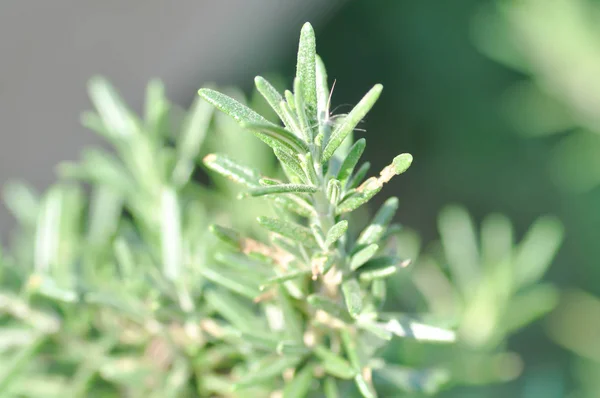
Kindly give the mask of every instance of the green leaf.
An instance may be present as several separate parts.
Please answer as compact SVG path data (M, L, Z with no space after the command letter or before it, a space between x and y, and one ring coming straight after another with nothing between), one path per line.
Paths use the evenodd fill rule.
M327 185L326 190L327 197L330 203L334 206L336 206L341 196L341 190L342 192L341 184L337 179L333 178L331 179L330 179Z
M394 216L398 208L398 198L392 197L385 201L374 217L372 222L360 235L357 241L357 245L367 245L378 242L381 239L385 232L387 227Z
M336 214L338 215L352 211L365 204L377 194L382 188L382 183L376 177L371 177L360 186L355 193L345 198L336 208Z
M179 187L189 180L195 164L195 160L199 153L202 144L206 136L211 118L213 108L205 101L198 97L192 107L185 120L176 145L178 159L173 172L173 179Z
M201 88L198 93L201 97L221 111L234 119L242 126L250 124L269 126L276 126L260 115L244 105L230 97L214 90L206 88ZM258 132L254 132L256 136L272 148L278 147L280 145L276 141L267 135Z
M348 221L342 220L333 226L328 232L326 236L325 243L325 247L329 247L339 240L346 232L348 228Z
M303 169L304 170L308 180L311 184L316 185L320 185L320 181L319 176L317 176L314 164L312 155L310 153L306 153L304 156L300 157L301 164Z
M301 182L307 182L308 180L306 175L298 158L280 150L274 150L275 155L282 165L291 182L294 176ZM292 173L291 177L288 172Z
M311 388L314 377L315 364L308 364L298 372L297 372L292 380L286 383L283 392L283 398L305 398L308 394Z
M437 393L443 385L450 381L450 374L448 370L444 369L426 369L418 370L387 364L386 366L376 371L377 375L396 388L409 393L423 393L430 395Z
M349 359L351 364L357 372L360 372L362 366L356 343L356 336L354 336L346 329L342 329L340 332L341 339L346 353Z
M364 398L377 398L377 395L372 383L368 382L361 373L358 373L355 377L354 379L356 384L359 389L360 392Z
M307 300L310 305L316 309L324 311L332 316L341 320L348 323L353 323L353 318L347 310L336 303L326 297L316 294L308 296Z
M294 271L281 275L271 278L266 281L260 286L260 290L263 290L272 285L276 284L280 284L287 281L297 279L309 275L311 271L305 270L301 270L297 271Z
M222 175L230 180L243 185L249 188L253 188L259 185L260 174L255 170L238 164L224 155L214 154L209 154L203 159L204 164L210 169Z
M35 224L40 207L40 201L34 189L28 184L20 182L9 182L4 185L3 190L3 196L5 205L16 219L24 226L31 227L35 226Z
M379 244L374 243L365 247L352 256L350 263L350 270L354 271L359 268L372 258L376 254L379 249Z
M360 285L356 279L350 279L342 283L342 291L344 296L346 307L351 316L355 318L359 316L361 312L363 307L362 298L362 291Z
M456 339L456 335L454 331L434 326L424 324L406 317L399 319L393 319L384 324L385 329L400 337L409 338L421 341L425 341L445 343L453 343Z
M241 248L241 241L242 237L238 232L229 228L224 227L214 224L209 226L209 230L221 241L238 250L242 249Z
M258 288L258 284L253 284L252 278L249 278L250 273L242 274L238 272L227 272L221 269L219 270L204 266L199 268L202 275L213 282L222 286L236 293L252 300L259 296L260 292Z
M285 332L293 341L303 343L304 325L301 313L294 307L292 299L288 294L283 286L278 287L278 298L285 323Z
M369 170L371 165L369 162L364 162L361 166L352 177L348 180L346 189L350 189L355 188L359 186L362 182Z
M320 345L314 348L315 355L321 360L321 364L327 373L342 379L351 379L356 375L357 371L349 364L347 360L334 353L330 350Z
M12 383L19 377L21 372L25 368L32 358L41 347L45 340L45 336L40 336L30 344L19 351L17 355L11 359L8 363L0 372L0 394L4 396L9 396L8 392Z
M316 85L317 105L319 126L323 125L325 120L329 117L329 97L330 93L327 78L327 74L325 66L321 58L317 54L316 59Z
M314 31L310 23L305 23L301 31L298 53L297 60L296 77L300 80L302 84L304 101L311 112L316 112L317 108L316 77L316 43ZM309 118L315 120L317 119L316 115L313 116L309 114Z
M106 79L97 76L90 79L88 86L88 90L90 98L96 108L102 119L103 124L113 137L124 139L128 139L139 134L140 125L139 121L127 107L115 90Z
M337 386L336 381L333 377L326 377L323 383L323 390L326 398L340 398L340 394Z
M272 185L259 188L255 188L249 191L252 196L260 196L278 194L301 193L312 193L316 192L319 188L313 186L298 184L282 184L278 185Z
M285 117L282 111L281 104L283 98L279 92L267 80L260 76L255 76L255 85L260 94L262 95L281 120L285 122ZM286 124L287 127L290 128L290 126Z
M305 134L295 113L293 104L291 104L285 101L281 101L280 106L283 117L282 121L283 121L287 128L296 136L300 138L304 138ZM292 97L288 100L296 101L295 100L292 93Z
M198 92L199 95L218 109L231 117L239 123L266 124L271 124L268 120L244 105L232 98L226 95L214 90L206 88L202 88Z
M295 108L295 98L292 92L288 90L285 90L284 93L286 105L288 106L288 110L290 114L295 113L296 109Z
M371 281L378 279L386 278L396 273L399 267L407 266L409 262L406 261L402 262L397 257L391 256L385 256L372 259L362 266L357 271L361 281Z
M277 377L281 377L282 373L289 368L294 368L299 361L299 358L285 356L281 357L271 357L266 360L264 366L259 367L257 371L251 371L234 384L234 389L237 390L264 382Z
M313 135L310 123L309 115L307 115L307 109L304 99L303 84L300 79L296 78L294 81L294 92L296 113L298 117L299 125L302 133L301 137L303 137L306 142L311 142L313 138Z
M266 143L274 149L290 152L294 154L301 154L306 153L309 149L305 142L284 128L270 124L243 123L242 127L250 130L259 132L270 138L270 142Z
M377 84L366 94L345 118L341 124L335 128L323 152L322 162L324 163L328 161L347 136L353 131L356 126L366 115L373 106L379 97L384 86Z
M322 250L326 251L325 242L325 237L323 232L320 226L316 223L311 223L310 226L312 232L315 239L319 246Z
M406 153L396 156L393 160L392 165L394 169L396 175L399 175L405 172L411 166L413 159L412 155L407 153Z
M310 248L317 248L317 244L310 229L300 225L290 222L268 217L259 217L258 222L267 229L272 232L274 232Z
M337 175L337 178L341 183L343 187L352 174L359 160L363 153L366 146L366 141L363 137L357 141L354 144L350 149L348 154L342 163L339 171Z
M30 276L27 286L29 290L46 297L65 303L73 303L79 299L77 292L69 289L66 289L58 285L54 280L47 276L34 274Z
M60 218L63 201L63 189L59 186L53 186L47 193L43 199L41 204L36 227L35 244L35 270L41 274L48 272L57 258L60 241Z
M146 91L145 116L146 127L149 133L157 140L167 133L168 126L170 105L165 95L165 88L163 83L159 80L153 80L148 83Z
M172 188L164 188L162 192L161 203L161 249L164 275L171 280L177 280L180 278L183 266L181 227L181 217L179 204L177 194Z
M554 309L559 301L559 291L553 286L546 284L538 284L513 297L505 313L504 318L500 323L507 333L511 333L520 329Z
M359 320L358 323L359 328L368 332L382 340L388 341L392 339L393 333L389 331L384 327L377 324L371 321L365 320L367 321Z
M525 286L533 283L538 280L543 276L557 252L563 239L564 231L563 227L559 220L554 217L547 216L539 219L532 225L517 248L514 263L515 279L520 286Z
M274 197L274 201L286 209L301 216L309 218L314 217L317 215L315 208L310 205L306 200L297 196L291 195L285 196L278 196Z
M225 291L211 289L205 293L205 299L208 304L235 327L241 331L254 332L259 332L264 330L264 325L261 319L258 319L249 305L247 300L241 300Z

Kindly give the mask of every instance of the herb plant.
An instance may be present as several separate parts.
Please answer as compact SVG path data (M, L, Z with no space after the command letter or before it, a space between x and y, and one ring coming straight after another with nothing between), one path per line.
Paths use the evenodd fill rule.
M399 204L396 198L387 199L370 224L360 232L349 221L351 213L374 197L392 177L404 173L412 162L411 154L400 154L375 177L365 178L369 167L368 163L357 166L365 147L365 139L352 140L353 131L375 103L383 88L376 84L347 115L330 115L330 94L325 67L316 53L314 30L306 23L301 33L293 91L278 92L267 80L259 76L255 79L256 87L283 122L283 126L275 124L229 97L211 89L200 89L200 96L234 119L272 148L286 174L287 182L270 178L223 155L211 154L203 159L209 169L245 186L247 190L245 197L264 197L272 202L273 216L260 216L257 221L268 233L268 243L249 238L227 227L215 225L211 229L231 250L220 252L222 256L235 256L213 268L205 276L223 288L218 299L214 296L215 308L229 324L221 336L237 341L241 337L248 350L257 351L245 376L236 382L236 389L263 384L270 385L273 391L282 390L285 397L304 397L319 382L328 397L338 397L339 380L353 380L364 398L376 396L372 381L372 370L386 367L377 357L377 348L394 336L449 342L455 340L453 332L405 318L390 318L380 311L386 295L385 279L406 268L410 262L385 246L393 227L389 225ZM251 300L259 304L259 312L250 305Z
M324 64L316 53L314 30L309 23L302 27L293 90L280 93L264 77L255 78L256 88L283 124L275 124L246 106L241 98L204 87L190 111L184 113L166 99L161 83L150 83L143 119L130 110L104 78L90 81L90 95L97 111L84 114L83 124L104 137L115 150L86 149L80 161L59 165L61 180L40 197L24 184L7 185L4 199L20 224L9 251L0 254L0 394L4 397L258 397L281 398L366 396L432 395L447 385L498 381L497 374L475 380L461 377L460 366L495 365L505 357L506 336L552 307L556 293L552 287L534 285L546 269L563 234L556 220L545 218L535 224L520 246L513 245L511 224L501 216L485 220L481 235L481 254L467 213L455 208L442 214L440 225L444 255L418 257L403 229L392 222L399 203L397 198L386 199L366 226L357 221L356 210L370 201L395 176L404 173L412 163L411 154L399 154L378 175L367 178L369 162L359 164L367 141L353 138L356 127L380 97L382 85L375 85L348 114L331 115L331 94ZM389 312L385 302L410 293L420 294L426 305L414 306L427 314ZM423 350L421 360L391 354L414 344ZM211 186L195 181L200 158L211 176ZM413 289L398 288L400 279L412 281ZM269 147L282 169L272 168ZM206 147L229 151L206 155ZM258 148L249 132L267 144ZM233 159L242 157L254 165L248 167ZM449 279L442 270L445 264L450 265ZM224 113L213 116L213 105Z

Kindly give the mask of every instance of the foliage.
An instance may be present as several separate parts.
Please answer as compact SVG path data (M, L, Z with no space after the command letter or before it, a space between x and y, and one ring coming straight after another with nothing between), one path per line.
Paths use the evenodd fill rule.
M505 350L507 336L552 308L557 296L553 286L538 284L563 237L559 222L551 218L538 219L519 245L514 245L511 222L499 215L485 219L479 241L466 211L451 207L439 217L443 250L420 256L404 228L392 222L399 205L398 198L387 199L365 226L355 215L395 176L405 173L413 161L411 154L399 154L376 176L366 178L370 163L359 164L367 141L353 138L356 127L375 104L383 88L375 84L348 114L331 115L331 94L324 64L317 54L313 28L307 23L301 33L293 90L280 93L264 77L255 78L256 88L283 126L247 107L234 89L224 93L205 87L190 111L184 113L167 100L160 82L149 84L143 119L128 109L111 86L99 77L90 82L90 96L97 110L83 115L83 124L108 140L114 151L97 148L84 151L81 160L59 165L61 180L40 197L24 184L11 184L5 190L6 202L21 225L9 250L0 256L0 395L10 397L96 396L251 397L360 396L366 397L433 394L450 385L497 382L509 378L502 365L517 357ZM398 312L397 298L410 294L418 312ZM212 185L199 184L197 162L202 157ZM408 353L389 355L399 347L412 347L421 353L416 360ZM480 372L461 374L460 368L479 368ZM248 131L268 145L259 147ZM213 116L211 104L223 112Z

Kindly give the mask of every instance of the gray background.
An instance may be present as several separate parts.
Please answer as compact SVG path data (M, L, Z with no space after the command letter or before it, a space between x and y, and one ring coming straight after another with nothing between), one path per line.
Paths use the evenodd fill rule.
M80 0L26 1L4 1L0 5L0 186L13 179L25 179L40 190L54 180L54 165L63 160L75 160L82 146L96 142L97 138L79 125L79 113L90 108L86 90L86 81L95 74L104 75L115 85L130 105L137 110L141 108L146 82L156 76L164 81L170 98L183 106L190 102L199 87L206 81L235 83L273 67L281 54L294 44L300 27L307 19L317 24L328 16L338 2L318 0L287 1L283 0L171 1L149 0L126 1L121 0L85 1ZM12 222L3 206L0 210L0 231L4 234ZM250 56L250 52L269 56Z

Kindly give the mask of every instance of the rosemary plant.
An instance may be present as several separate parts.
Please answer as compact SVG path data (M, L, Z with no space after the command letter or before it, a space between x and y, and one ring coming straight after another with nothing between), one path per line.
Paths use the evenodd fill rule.
M96 78L89 83L90 96L98 111L84 114L83 123L107 139L117 154L98 148L85 151L81 161L64 163L58 169L64 179L39 196L24 184L11 184L5 188L5 200L20 224L12 249L3 255L0 271L0 395L8 397L94 397L127 396L182 397L227 395L229 388L226 376L242 354L212 339L205 330L210 328L211 311L201 298L205 285L199 269L208 261L211 245L207 228L216 203L229 201L191 179L211 120L212 106L199 99L189 112L183 112L168 101L160 82L152 82L148 87L145 115L143 121L124 104L115 91L104 79ZM233 208L228 208L231 217L244 218ZM80 180L90 187L89 198Z
M377 349L394 336L433 341L450 342L454 340L454 332L407 319L388 318L379 311L386 297L386 278L404 270L411 262L384 248L390 231L390 223L398 206L397 198L388 199L378 211L369 225L357 234L356 227L349 222L350 214L373 198L392 177L404 173L413 161L410 154L400 154L376 176L365 179L369 167L368 163L357 167L365 146L365 138L352 142L353 131L375 103L383 88L376 84L348 114L331 116L330 111L330 93L324 64L316 53L314 30L306 23L301 32L293 90L280 93L263 77L255 77L256 87L282 121L283 126L275 124L229 97L211 89L200 89L200 96L234 119L272 148L286 175L287 181L276 180L220 154L210 154L203 159L209 169L244 186L247 190L243 198L263 197L272 203L273 215L258 217L258 223L270 234L268 243L247 237L227 227L214 225L211 230L230 248L219 252L220 265L205 268L204 276L223 288L207 294L207 299L227 322L218 329L218 336L257 353L248 364L247 373L234 383L237 390L261 384L285 397L304 397L317 387L330 398L341 396L338 390L348 386L339 381L353 380L363 397L376 397L371 373L386 366L377 356Z
M477 385L509 381L519 376L524 365L518 354L507 349L508 338L522 328L553 310L558 302L559 290L550 283L540 283L563 240L563 225L553 216L541 217L533 223L520 242L515 242L513 225L504 215L494 214L484 217L479 234L467 210L457 206L449 206L443 210L439 218L440 243L419 257L407 284L414 286L418 296L422 297L429 314L440 320L444 320L456 328L459 343L422 356L424 367L434 366L448 372L449 385ZM443 350L449 350L445 355L441 355ZM435 358L433 363L426 358Z

